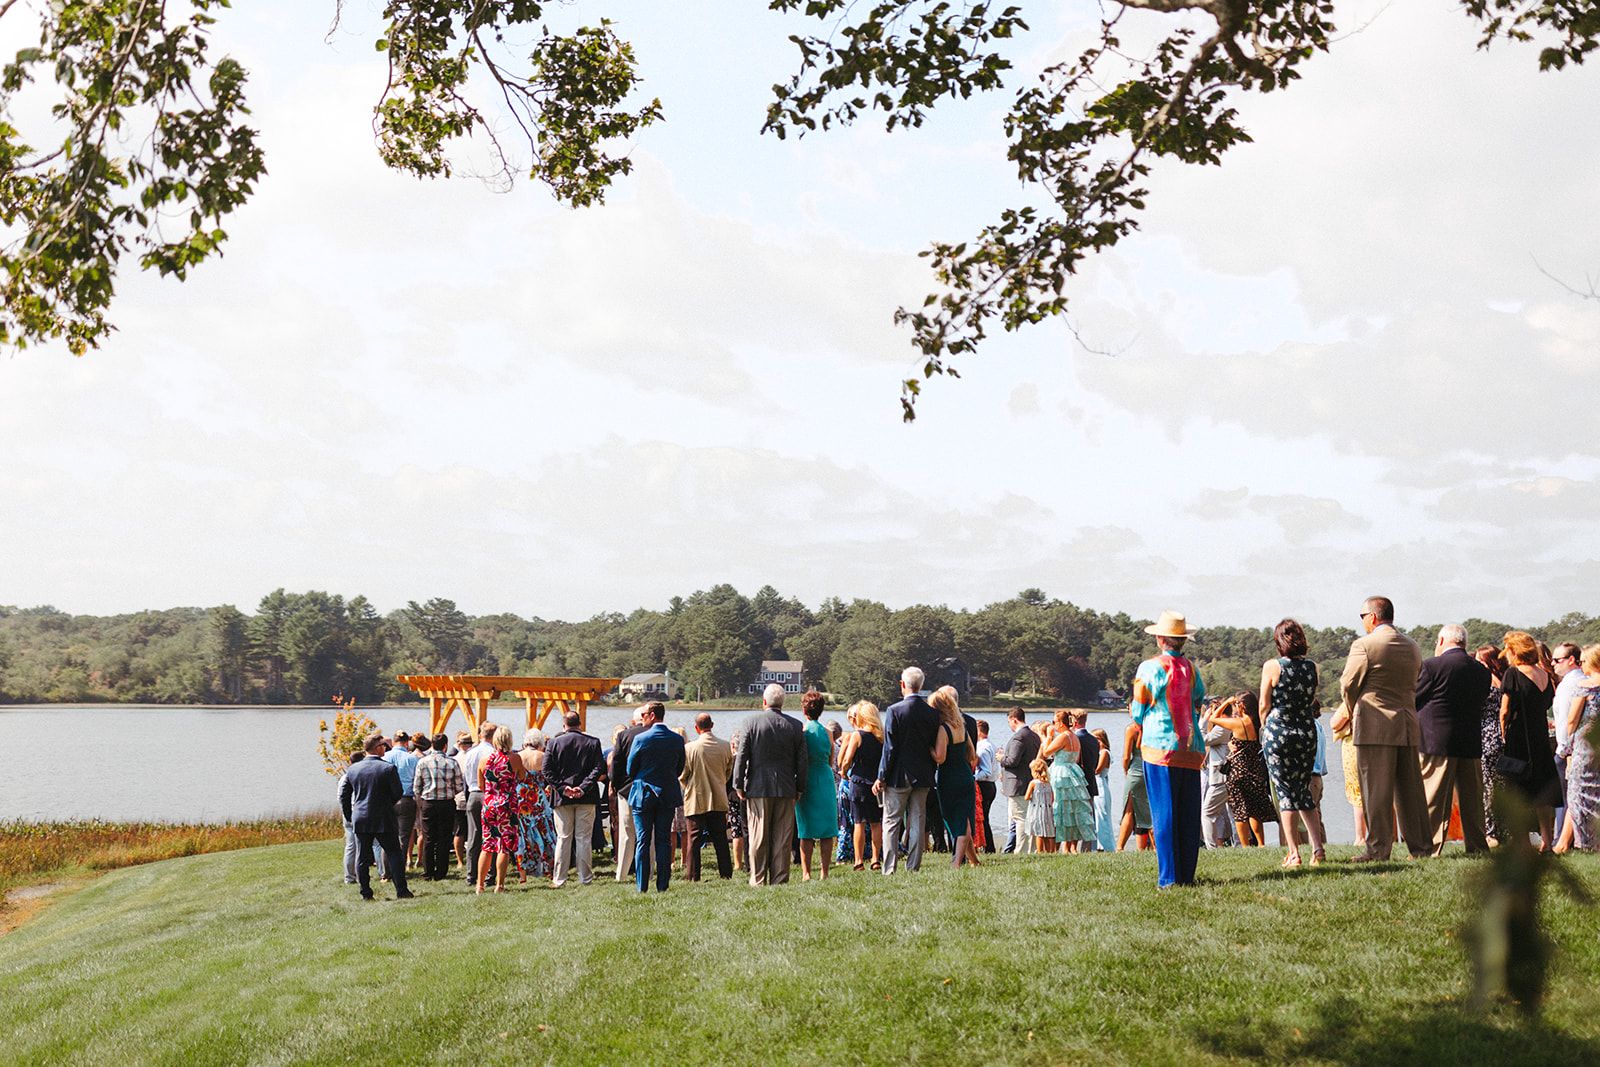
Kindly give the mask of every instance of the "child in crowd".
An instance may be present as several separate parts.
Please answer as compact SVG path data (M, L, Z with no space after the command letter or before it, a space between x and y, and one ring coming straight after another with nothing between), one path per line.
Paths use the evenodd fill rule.
M1030 765L1033 779L1028 786L1026 794L1027 803L1026 844L1020 851L1052 853L1056 851L1054 816L1054 794L1048 778L1048 763L1042 759L1035 759Z

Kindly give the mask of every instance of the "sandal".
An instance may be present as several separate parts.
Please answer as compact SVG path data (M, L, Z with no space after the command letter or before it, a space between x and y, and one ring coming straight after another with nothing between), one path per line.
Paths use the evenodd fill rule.
M881 862L874 860L870 865L871 870L875 871L879 871L882 869Z
M1311 862L1311 866L1319 866L1325 861L1326 857L1325 849L1318 848L1313 851Z
M862 863L858 862L853 864L853 870L860 871L864 870L866 866Z
M1302 862L1298 850L1287 853L1281 865L1285 869L1291 869L1300 867Z

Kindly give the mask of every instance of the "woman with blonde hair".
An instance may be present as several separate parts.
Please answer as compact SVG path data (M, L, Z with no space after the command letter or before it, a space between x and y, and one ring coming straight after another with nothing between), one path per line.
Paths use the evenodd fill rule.
M1502 639L1508 664L1501 681L1500 732L1504 744L1496 766L1505 784L1516 791L1536 810L1542 851L1549 852L1554 848L1554 806L1560 802L1560 784L1549 737L1548 714L1552 707L1554 686L1551 674L1542 667L1539 644L1526 632L1510 631Z
M527 776L522 761L511 757L511 732L508 726L498 725L488 737L493 750L479 762L476 785L484 794L481 817L483 839L478 866L476 892L481 895L492 863L496 872L495 893L504 892L512 857L520 851L520 833L515 814L515 803L518 783Z
M872 790L880 765L884 734L879 708L869 701L861 701L848 708L847 720L854 729L842 739L838 760L839 771L849 783L854 852L854 869L863 870L866 861L869 835L873 870L881 870L882 850L882 808Z
M1054 730L1041 748L1040 757L1049 761L1049 781L1054 795L1055 811L1056 846L1060 851L1077 852L1081 842L1092 842L1095 838L1093 816L1084 770L1078 764L1081 747L1070 722L1071 713L1063 709L1054 714Z
M940 723L932 756L937 767L935 784L942 816L950 842L954 867L958 868L965 864L979 866L973 841L977 795L974 776L977 763L974 721L961 713L955 688L947 685L937 690L928 702L939 714Z

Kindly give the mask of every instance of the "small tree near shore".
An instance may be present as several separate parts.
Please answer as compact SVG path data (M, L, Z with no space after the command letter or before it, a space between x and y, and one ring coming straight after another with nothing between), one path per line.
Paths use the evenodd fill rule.
M319 751L327 773L336 777L348 770L351 752L362 747L365 739L379 727L363 712L357 711L355 698L345 700L341 695L333 697L333 703L339 708L330 725L327 719L319 721Z

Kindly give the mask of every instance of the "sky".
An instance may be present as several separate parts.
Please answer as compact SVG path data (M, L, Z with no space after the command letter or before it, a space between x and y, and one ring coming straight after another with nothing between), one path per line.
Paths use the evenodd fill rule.
M528 181L502 193L469 176L425 183L385 170L374 153L369 120L384 77L372 4L355 3L329 38L331 3L246 0L221 16L216 45L243 60L269 171L252 203L228 220L226 254L178 284L124 270L109 343L81 359L47 347L0 355L0 602L96 613L230 602L247 609L277 586L366 595L383 610L439 595L470 611L573 619L649 606L725 581L750 594L765 583L814 605L827 596L975 608L1032 586L1087 607L1149 617L1172 607L1196 624L1269 625L1282 617L1353 626L1363 596L1390 595L1404 624L1482 616L1527 626L1597 606L1599 304L1562 289L1600 271L1600 68L1539 75L1531 46L1476 51L1474 26L1450 5L1360 0L1338 10L1345 36L1289 91L1240 100L1252 141L1210 168L1160 167L1140 231L1088 265L1069 287L1070 318L998 337L925 389L915 424L901 423L897 384L919 363L892 311L930 291L920 250L936 239L962 239L1026 196L1006 164L1000 118L1015 87L1083 45L1095 5L1036 5L1007 91L941 109L923 129L886 134L877 123L786 141L759 134L770 86L793 73L795 21L753 3L578 2L552 18L614 18L667 116L633 143L634 170L598 209L570 210Z

